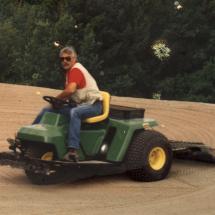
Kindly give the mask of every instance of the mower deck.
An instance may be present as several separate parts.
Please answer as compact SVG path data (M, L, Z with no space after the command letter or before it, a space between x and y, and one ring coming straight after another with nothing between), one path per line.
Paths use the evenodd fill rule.
M67 166L84 166L99 165L99 166L103 165L107 166L106 165L112 166L113 165L117 165L117 163L105 162L106 161L92 160L74 162L57 160L50 160L52 161L47 160L43 160L34 158L22 157L21 158L19 154L17 154L9 152L3 152L1 153L0 154L0 165L8 165L16 163L18 164L19 162L22 166L23 163L32 163L45 164L49 164L53 166L60 166L58 165ZM20 166L19 164L18 166Z
M24 157L20 157L20 155L18 154L7 152L4 152L0 153L0 165L10 166L14 168L18 168L26 170L32 169L37 172L42 174L46 174L54 169L67 168L69 169L74 168L79 170L84 169L103 169L104 166L106 170L110 168L107 167L114 168L120 168L122 167L121 163L114 163L95 160L84 161L74 162L62 161L56 160L50 161L32 158Z
M172 147L173 153L175 158L183 159L196 160L206 162L215 163L215 149L208 146L202 143L198 142L194 142L178 141L171 140L169 141Z

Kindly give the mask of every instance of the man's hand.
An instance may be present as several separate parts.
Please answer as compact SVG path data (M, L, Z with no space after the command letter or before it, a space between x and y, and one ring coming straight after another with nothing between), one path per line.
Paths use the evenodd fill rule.
M62 103L61 105L59 104L52 104L52 108L55 109L59 109L63 107Z
M63 107L63 100L61 103L61 100L57 98L56 99L54 103L52 103L53 110L54 109L59 109ZM58 100L59 100L59 101L58 102Z

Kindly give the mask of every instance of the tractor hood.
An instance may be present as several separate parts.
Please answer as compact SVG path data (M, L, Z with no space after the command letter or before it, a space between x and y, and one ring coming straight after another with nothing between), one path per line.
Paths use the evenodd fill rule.
M50 143L62 141L65 141L61 139L66 135L64 135L65 127L64 129L61 125L60 127L56 126L49 125L43 124L37 124L33 125L25 126L18 131L17 136L20 139L31 141L39 142Z

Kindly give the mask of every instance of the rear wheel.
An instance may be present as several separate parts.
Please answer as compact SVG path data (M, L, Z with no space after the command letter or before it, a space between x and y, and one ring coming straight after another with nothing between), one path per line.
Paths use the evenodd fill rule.
M164 179L168 174L171 167L172 161L172 150L167 138L159 132L150 130L143 130L136 133L133 138L132 142L128 150L126 161L128 171L128 175L133 179L139 181L154 181Z
M25 171L25 173L28 178L33 184L42 185L52 184L60 182L61 179L62 181L63 171L64 170L60 171L59 169L54 169L50 171L49 172L48 174L37 172L39 171L35 171L35 169L31 164ZM43 160L49 160L49 161L54 159L54 154L53 150L49 150L42 147L36 146L29 146L26 152L26 156L30 158L37 158Z

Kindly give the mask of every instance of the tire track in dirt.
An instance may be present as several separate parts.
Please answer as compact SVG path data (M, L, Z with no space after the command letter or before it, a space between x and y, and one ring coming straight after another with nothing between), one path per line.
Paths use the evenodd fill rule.
M154 183L139 183L132 181L124 175L116 176L99 177L80 181L52 186L43 186L41 187L33 185L27 180L22 170L13 169L9 167L0 167L0 206L2 214L19 214L94 214L108 214L110 215L122 213L126 215L134 214L180 214L181 209L186 214L214 214L215 175L214 166L210 164L187 161L175 161L169 176L166 180L161 181ZM111 103L121 105L135 107L142 107L146 109L146 117L151 118L155 118L161 125L155 129L163 133L170 139L187 141L202 142L214 147L215 121L215 105L189 102L163 101L145 99L125 98L112 96ZM0 84L0 151L7 150L6 138L13 137L14 133L22 126L31 123L37 113L46 103L41 99L42 95L56 95L58 91L49 89L5 84ZM192 204L188 204L192 198ZM40 91L40 95L36 94Z

